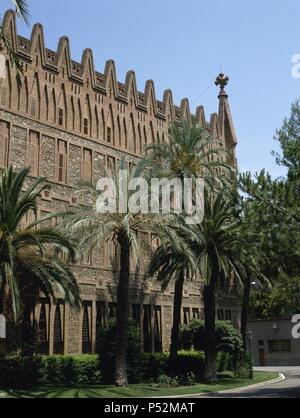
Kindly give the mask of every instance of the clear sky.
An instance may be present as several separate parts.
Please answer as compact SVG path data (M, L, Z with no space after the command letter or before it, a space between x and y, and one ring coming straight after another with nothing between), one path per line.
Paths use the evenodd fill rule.
M289 114L291 102L300 97L300 79L296 80L291 76L292 56L300 52L300 0L254 0L248 1L228 0L72 0L29 0L32 23L39 22L44 24L46 44L51 49L56 49L59 36L66 35L71 39L72 58L80 61L83 48L93 48L97 71L103 71L106 59L115 59L119 81L124 81L127 70L132 69L136 71L139 89L144 90L145 80L152 78L155 82L157 98L161 100L164 89L172 88L176 105L185 97L189 98L192 111L200 104L204 105L207 117L218 109L217 90L213 83L222 66L223 70L230 78L228 89L230 103L239 140L238 155L240 169L255 171L266 167L275 177L284 174L284 170L276 165L270 151L278 147L273 139L276 129L281 126L283 118ZM31 30L19 24L20 33L28 37ZM1 8L10 7L10 0L1 0Z

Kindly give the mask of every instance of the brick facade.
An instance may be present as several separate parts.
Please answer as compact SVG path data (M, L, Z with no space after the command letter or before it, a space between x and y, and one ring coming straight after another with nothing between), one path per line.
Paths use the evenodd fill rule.
M16 169L31 165L32 159L38 156L37 165L32 168L32 175L46 176L52 187L50 192L45 192L39 206L40 215L75 206L78 200L74 194L79 179L90 174L93 179L98 179L96 160L101 158L105 165L114 164L124 156L128 164L134 164L142 155L146 144L168 140L169 123L184 120L193 120L202 126L206 126L231 154L231 162L236 165L235 154L236 138L226 94L220 95L219 112L211 116L210 123L206 122L203 107L198 107L195 115L191 114L188 99L182 100L180 108L174 105L171 91L166 89L162 102L156 99L153 81L147 81L144 93L137 91L134 71L128 72L125 83L118 82L114 62L108 61L103 74L94 70L92 51L85 49L81 63L73 62L70 56L69 40L65 37L61 38L56 52L48 50L44 43L43 27L39 24L35 25L30 40L17 35L14 12L8 11L5 15L3 25L13 47L22 61L24 73L20 87L16 80L16 74L8 59L6 77L0 81L0 121L5 122L9 130L9 141L3 165L12 165ZM91 259L74 267L85 305L81 312L59 302L54 306L42 300L35 306L33 315L41 341L40 351L50 353L68 353L95 352L97 343L97 329L105 326L114 314L117 273L113 267L112 245L108 242L102 251L95 252ZM131 312L140 325L142 345L146 351L168 350L172 323L172 305L173 287L162 293L157 283L133 271L131 287ZM196 280L185 285L182 317L184 322L193 317L203 317L202 284ZM239 312L235 290L231 289L227 295L219 295L219 314L238 322Z

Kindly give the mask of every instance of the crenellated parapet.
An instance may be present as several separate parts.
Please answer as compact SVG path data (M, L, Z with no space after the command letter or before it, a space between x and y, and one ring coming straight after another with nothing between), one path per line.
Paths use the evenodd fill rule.
M118 81L115 63L111 60L107 61L103 74L95 70L93 54L92 49L84 49L80 64L71 59L69 38L65 37L60 38L56 52L46 48L43 27L39 22L33 26L31 38L27 39L17 34L15 13L10 10L5 13L3 24L4 30L11 42L13 48L22 60L24 68L24 74L23 93L18 92L18 111L35 115L30 109L32 97L36 96L37 104L37 116L52 123L58 123L58 112L63 112L65 120L63 122L64 129L77 130L84 134L104 140L106 136L106 125L113 129L114 144L122 146L121 141L117 139L121 129L141 136L139 143L154 141L165 137L168 131L168 127L171 122L192 121L203 127L207 127L227 147L234 147L235 133L230 133L231 138L229 142L225 139L226 130L225 125L226 115L213 114L209 122L206 121L204 107L198 106L194 115L191 111L188 98L182 100L180 106L174 105L172 91L168 89L164 93L162 100L156 98L154 82L150 79L146 82L144 92L138 92L135 71L128 71L124 83ZM17 91L17 87L13 87L14 70L8 65L10 89ZM141 153L141 146L133 145L129 151L137 154ZM82 119L88 119L88 128L84 130L85 123ZM219 100L226 101L227 97L222 96ZM229 105L224 105L225 112L229 109ZM26 92L27 98L22 98ZM10 97L10 104L14 102ZM127 144L131 142L129 137ZM59 105L61 110L57 109Z

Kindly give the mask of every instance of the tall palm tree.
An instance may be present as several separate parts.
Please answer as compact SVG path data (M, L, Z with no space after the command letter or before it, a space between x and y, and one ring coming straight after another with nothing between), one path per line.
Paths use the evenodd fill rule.
M76 258L76 251L70 242L55 229L43 227L41 221L35 222L28 226L23 226L26 215L31 211L37 214L37 204L43 190L48 187L44 180L40 178L33 182L30 186L26 187L26 179L29 173L29 169L24 169L16 174L11 167L2 172L0 184L0 312L5 315L10 323L16 323L20 318L26 302L36 296L42 291L46 297L54 298L59 291L62 298L74 305L80 305L79 290L75 278L68 265L59 258L59 252L64 252L67 260L73 262Z
M216 295L217 287L223 278L239 280L242 286L244 274L244 270L240 255L237 251L240 239L241 222L232 215L232 207L230 201L222 194L214 195L206 193L205 200L205 213L203 222L195 227L195 235L197 238L192 244L195 253L198 258L198 265L200 274L204 282L204 300L205 322L205 380L212 382L217 380L216 355Z
M176 231L170 230L161 234L162 243L160 247L156 250L151 259L148 272L151 277L157 275L158 280L162 286L162 290L165 291L173 278L175 281L175 288L173 312L173 323L171 339L170 352L168 367L170 374L176 373L178 362L178 352L181 315L184 282L193 279L197 270L196 260L190 246L188 244L188 239L190 239L190 230L188 230L182 225L178 225L179 229Z
M67 229L68 233L79 243L79 248L84 253L89 254L94 250L99 251L105 242L110 241L114 242L118 250L119 272L117 291L116 338L115 384L118 386L124 386L128 385L127 373L127 343L126 339L129 314L129 290L131 270L131 264L132 256L139 261L140 248L143 244L140 235L144 232L148 232L155 228L155 217L141 215L141 213L134 213L130 211L128 204L133 192L129 192L127 196L123 195L119 188L119 184L121 180L119 170L109 173L102 167L99 167L103 177L111 179L116 193L114 197L116 207L113 213L99 213L96 208L96 204L103 192L98 190L96 184L85 182L81 183L81 187L78 191L78 196L82 195L84 199L84 203L79 207L68 213L68 217L62 222L62 227ZM140 177L140 171L136 168L127 179L128 183L124 185L127 189L131 179ZM124 198L127 209L122 213L118 210L121 197ZM124 161L120 161L119 169L125 172L126 166ZM163 220L159 219L160 227L162 227Z
M187 178L191 179L204 178L205 188L212 192L228 185L234 169L226 161L227 152L207 129L188 122L177 125L172 125L169 132L168 142L150 144L147 148L147 154L141 164L149 177L155 177L173 179L180 179L182 183ZM155 254L150 266L150 274L158 272L164 289L168 286L173 274L175 279L175 288L173 321L172 340L170 352L170 366L175 365L177 360L179 326L180 322L182 298L182 292L184 280L190 278L194 271L194 260L189 248L193 234L192 228L188 231L185 231L184 236L177 236L181 245L175 244L173 240L162 245ZM188 242L183 243L186 239Z

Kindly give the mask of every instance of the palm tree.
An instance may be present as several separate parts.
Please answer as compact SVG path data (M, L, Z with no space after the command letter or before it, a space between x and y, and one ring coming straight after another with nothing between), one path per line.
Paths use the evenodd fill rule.
M203 177L205 181L206 188L213 190L220 187L228 182L231 174L234 170L233 167L226 163L226 159L227 153L219 141L212 137L207 128L203 128L189 122L182 122L184 123L171 125L167 142L153 143L146 148L147 154L141 163L141 167L148 171L148 176L152 178L161 178L165 177L169 179L177 178L182 181L186 178L193 179Z
M240 256L237 250L240 239L241 222L232 215L232 207L230 201L225 198L223 194L214 195L206 193L205 200L205 214L203 222L195 227L195 236L198 238L192 242L195 254L198 258L198 266L201 277L204 282L204 300L205 322L205 380L212 382L217 380L216 355L216 293L217 287L223 278L239 280L242 286L244 271Z
M11 43L3 29L3 27L0 27L0 39L4 45L7 50L8 54L13 66L17 69L17 79L20 84L21 81L20 75L22 74L22 66L18 56L17 55L12 46ZM30 18L28 2L25 0L11 0L15 9L17 16L24 20L27 25L29 25L29 20Z
M126 207L128 209L128 203L133 193L129 192L127 196L121 194L119 188L119 183L121 179L118 171L108 173L101 167L103 177L111 179L116 193L113 200L115 203L115 210L104 213L96 209L96 202L104 195L102 191L97 190L97 185L92 183L82 182L77 194L83 196L84 202L81 206L68 213L68 217L62 222L62 227L67 229L69 233L79 244L79 248L84 253L89 254L94 250L99 250L106 241L114 242L118 249L119 273L117 292L116 339L115 382L117 386L128 386L127 371L127 343L126 339L129 315L129 291L132 255L139 261L140 249L143 243L139 236L142 232L148 232L155 228L155 217L141 215L141 213L134 213L126 209L123 214L118 211L120 200L124 196ZM128 177L127 181L130 182L132 178L139 178L140 172L137 168ZM126 171L126 165L124 161L120 161L119 170ZM160 218L161 227L163 222ZM129 184L125 184L126 189Z
M170 352L168 367L170 373L176 373L178 360L179 332L180 332L181 314L184 281L193 279L197 270L197 266L194 254L188 244L191 231L179 223L179 227L177 231L172 229L166 230L161 235L162 245L156 250L151 259L148 272L151 277L157 275L158 280L162 285L162 290L165 291L173 278L175 281L175 288L173 312L173 323L171 339Z
M173 179L180 179L182 183L187 178L191 179L204 178L205 188L211 192L227 186L234 168L226 163L226 151L217 140L212 137L208 130L188 122L177 125L171 125L168 142L154 143L147 147L147 155L141 163L142 168L146 170L148 177L155 177ZM193 257L189 248L193 235L192 229L184 232L184 237L179 234L177 237L181 245L175 244L173 240L162 245L155 254L150 266L150 273L154 275L157 271L164 289L168 286L173 274L175 279L175 288L172 339L170 354L170 368L176 364L178 345L178 339L181 311L183 283L185 279L191 278L195 271ZM165 237L165 241L170 238Z
M25 227L24 221L29 212L37 213L37 204L43 190L49 187L42 178L36 179L26 190L26 179L29 173L29 169L24 169L16 174L11 167L2 172L0 186L0 311L7 318L10 323L15 323L19 320L27 302L31 300L41 292L47 297L55 298L58 291L66 301L74 305L80 305L79 290L75 278L68 265L59 258L59 252L64 252L67 261L76 261L76 251L70 242L55 229L42 227L42 220Z

